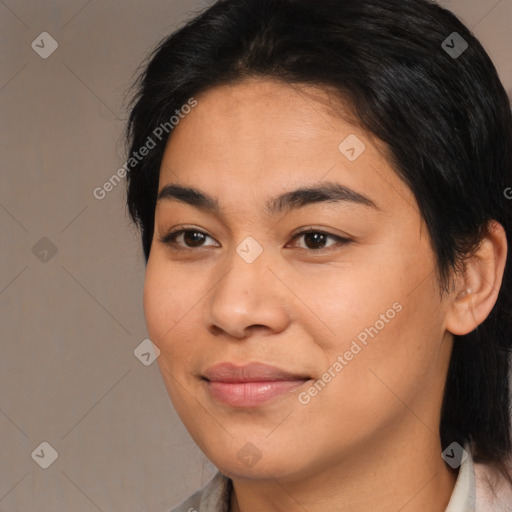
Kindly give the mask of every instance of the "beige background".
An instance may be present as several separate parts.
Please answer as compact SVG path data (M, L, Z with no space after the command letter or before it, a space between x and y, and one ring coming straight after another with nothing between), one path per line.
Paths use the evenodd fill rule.
M0 399L0 512L63 511L84 512L103 511L164 512L208 481L214 469L196 447L173 410L156 365L144 366L134 355L133 350L147 337L142 309L143 259L138 235L127 219L123 182L100 201L92 195L126 161L121 135L127 113L122 99L140 61L158 41L208 2L160 0L152 2L80 0L42 2L34 0L1 0L0 5L0 60L1 162L0 213L1 245L0 296L1 318ZM512 92L512 0L453 0L445 3L474 31L494 61L507 90ZM43 60L30 45L45 30L58 42L58 50ZM46 440L59 454L50 468L42 469L30 455Z

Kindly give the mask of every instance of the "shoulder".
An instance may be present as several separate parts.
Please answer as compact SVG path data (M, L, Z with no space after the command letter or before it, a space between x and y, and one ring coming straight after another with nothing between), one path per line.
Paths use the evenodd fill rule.
M232 486L231 481L229 478L217 471L213 478L202 487L175 507L169 512L228 512Z

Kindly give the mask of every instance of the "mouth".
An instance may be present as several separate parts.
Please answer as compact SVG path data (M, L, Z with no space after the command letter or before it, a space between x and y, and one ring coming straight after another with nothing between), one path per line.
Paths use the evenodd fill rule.
M252 363L242 366L238 366L231 363L221 363L206 370L201 377L204 382L209 393L213 398L222 403L234 407L254 407L265 403L276 397L296 390L311 380L311 376L285 370L261 363Z

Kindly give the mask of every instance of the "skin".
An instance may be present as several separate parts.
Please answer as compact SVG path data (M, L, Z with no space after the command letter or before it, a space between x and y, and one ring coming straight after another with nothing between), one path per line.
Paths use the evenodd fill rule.
M160 200L155 210L155 231L144 286L144 309L149 335L161 352L158 362L171 400L188 431L207 457L234 482L230 511L303 511L400 512L445 511L458 475L442 460L439 428L442 397L454 335L468 333L486 318L496 300L506 259L506 240L502 227L495 223L463 275L454 275L454 289L441 295L430 240L413 195L385 160L382 145L363 130L334 112L336 104L325 91L304 86L291 86L267 79L252 79L240 83L215 87L197 96L198 104L175 128L167 144L160 171L159 190L171 183L195 187L217 198L222 209L219 217L180 201ZM258 407L240 409L217 403L199 377L207 367L226 361L242 364L256 361L312 376L313 380ZM264 201L283 192L325 181L343 184L372 199L379 209L347 202L318 202L274 216L264 213ZM403 307L332 380L304 406L297 398L346 352L361 331L371 326L397 302ZM196 247L179 235L172 247L158 239L181 225L206 234ZM355 134L367 147L355 161L349 161L337 147L350 134ZM264 250L252 264L241 258L235 248L250 235ZM322 251L306 236L291 236L301 227L335 235L324 239ZM249 442L261 458L252 466L236 455ZM350 238L350 244L340 244L336 236Z

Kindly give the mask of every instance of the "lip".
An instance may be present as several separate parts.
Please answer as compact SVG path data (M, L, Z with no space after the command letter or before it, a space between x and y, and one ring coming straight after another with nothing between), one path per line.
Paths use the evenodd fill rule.
M310 376L284 370L277 367L261 363L255 362L243 365L238 365L228 362L223 362L209 368L205 371L203 376L208 380L214 382L236 383L251 382L274 381L286 381L310 379Z
M228 362L224 362L207 369L202 376L206 386L212 397L225 404L235 407L253 407L261 405L278 396L295 390L311 379L308 375L287 371L271 365L255 362L244 365L237 365Z

